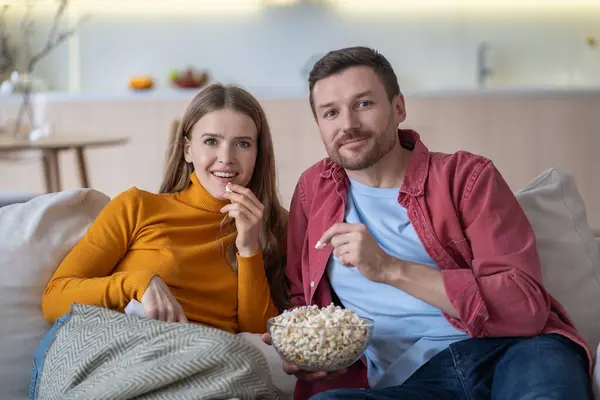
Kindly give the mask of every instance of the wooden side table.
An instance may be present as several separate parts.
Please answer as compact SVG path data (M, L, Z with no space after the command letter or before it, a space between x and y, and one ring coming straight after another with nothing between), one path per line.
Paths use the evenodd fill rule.
M85 188L90 187L85 152L85 148L116 146L125 144L130 140L124 137L84 136L77 136L53 135L41 138L35 141L31 141L22 139L16 139L12 137L0 135L0 153L10 153L33 150L38 150L42 152L43 159L42 159L46 192L48 193L62 191L61 184L59 158L59 152L66 150L75 150L76 154L79 175L81 186Z

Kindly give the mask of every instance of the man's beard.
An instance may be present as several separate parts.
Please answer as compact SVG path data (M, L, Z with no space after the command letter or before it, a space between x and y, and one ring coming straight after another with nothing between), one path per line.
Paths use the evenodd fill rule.
M377 137L372 131L351 130L344 133L334 144L331 149L326 149L332 161L341 166L346 170L355 171L363 170L373 166L392 150L396 143L397 135L392 136L384 132ZM366 139L376 140L372 148L363 150L363 153L358 152L354 155L342 155L340 149L344 143L354 140L359 140Z

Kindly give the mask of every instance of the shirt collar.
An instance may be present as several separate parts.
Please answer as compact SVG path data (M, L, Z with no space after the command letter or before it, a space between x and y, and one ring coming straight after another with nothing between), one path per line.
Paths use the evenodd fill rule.
M403 183L400 191L413 196L418 196L424 194L425 183L428 176L430 160L430 152L420 139L420 135L415 131L410 129L399 129L398 134L401 145L405 148L411 150L411 156L409 160ZM333 178L337 182L347 182L345 170L340 166L332 161L328 158L323 165L320 176L327 179Z

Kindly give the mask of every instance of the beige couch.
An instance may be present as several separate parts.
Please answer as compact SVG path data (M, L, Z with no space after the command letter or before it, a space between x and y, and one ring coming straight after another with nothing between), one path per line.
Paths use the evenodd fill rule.
M42 292L52 273L65 255L84 233L89 225L110 199L105 195L90 188L39 196L26 203L10 205L0 209L0 321L0 389L3 399L27 399L33 353L40 339L49 326L42 317L40 304ZM587 223L585 207L572 177L552 168L541 174L516 194L535 229L545 283L552 295L563 304L592 348L597 350L600 339L600 241L595 239ZM282 373L280 361L272 349L262 344L256 335L246 335L248 339L262 350L270 362L271 371L278 386L290 398L295 379Z

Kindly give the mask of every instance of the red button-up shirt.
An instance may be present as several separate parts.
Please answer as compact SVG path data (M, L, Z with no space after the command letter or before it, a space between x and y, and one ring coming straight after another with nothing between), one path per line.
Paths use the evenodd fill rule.
M421 141L419 135L411 130L398 130L402 145L412 151L398 199L399 207L404 207L425 249L441 270L447 295L458 313L458 319L443 313L450 324L472 337L533 336L541 334L558 333L568 337L585 348L588 353L591 373L593 356L586 342L579 336L565 310L544 288L534 232L526 216L506 182L490 160L467 152L448 154L430 152ZM316 249L315 244L330 226L344 220L349 181L343 168L327 158L304 171L295 189L289 214L287 275L290 281L292 301L298 306L315 304L322 307L331 304L333 296L325 269L333 248ZM365 364L358 362L344 375L333 381L312 383L299 380L296 386L295 399L305 399L318 392L335 388L368 387Z

